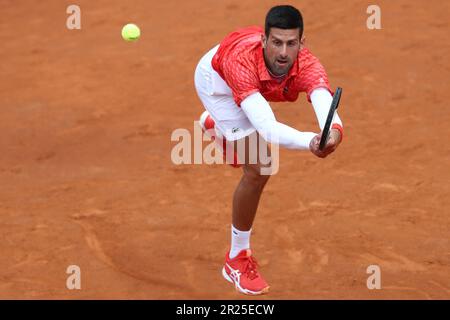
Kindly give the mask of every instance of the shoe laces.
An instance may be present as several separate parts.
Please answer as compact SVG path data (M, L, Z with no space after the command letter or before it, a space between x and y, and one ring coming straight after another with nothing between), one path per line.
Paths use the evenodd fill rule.
M249 279L252 280L258 277L258 273L257 270L258 264L256 260L256 259L251 256L250 257L246 257L240 258L244 260L245 260L244 265L242 272L244 274L246 274Z

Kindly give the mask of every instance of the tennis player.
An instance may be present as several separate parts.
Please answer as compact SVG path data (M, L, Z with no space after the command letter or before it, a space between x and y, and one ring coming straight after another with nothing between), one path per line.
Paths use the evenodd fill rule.
M265 153L270 155L268 144L273 143L285 148L311 151L315 156L323 158L334 152L343 139L343 124L336 112L330 133L324 150L319 150L320 133L302 132L277 121L271 108L269 102L296 101L300 93L306 93L307 100L312 104L321 129L323 129L332 100L332 93L325 69L319 61L305 46L303 19L298 9L288 5L272 7L266 15L265 29L258 27L247 27L231 33L218 45L207 52L201 59L195 71L195 88L205 109L200 118L200 124L205 131L213 133L213 138L223 141L223 151L234 167L242 167L243 175L234 193L232 207L231 246L225 257L225 261L222 273L225 279L232 283L239 292L253 296L269 292L269 286L258 270L258 265L250 249L250 236L260 197L270 175L262 174L262 169L270 164L257 157L257 161L249 161L251 151L260 154L261 143L256 145L248 143L252 137L265 141ZM234 154L226 154L228 145L243 141L245 146L244 152L234 149Z

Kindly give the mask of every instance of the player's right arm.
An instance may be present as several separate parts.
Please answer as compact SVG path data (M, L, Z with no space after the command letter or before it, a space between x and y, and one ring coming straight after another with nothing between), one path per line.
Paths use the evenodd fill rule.
M239 55L233 51L223 62L221 66L221 70L223 77L232 91L234 99L237 105L241 107L244 112L251 123L262 137L269 143L274 143L286 148L292 149L309 150L311 140L318 134L311 132L302 132L277 121L269 104L259 91L259 78L257 74L257 68L247 59L245 55Z
M312 132L302 132L277 121L273 112L268 102L259 92L255 92L244 99L241 103L241 107L251 123L262 137L269 143L274 143L286 148L292 149L309 150L311 141L317 134Z

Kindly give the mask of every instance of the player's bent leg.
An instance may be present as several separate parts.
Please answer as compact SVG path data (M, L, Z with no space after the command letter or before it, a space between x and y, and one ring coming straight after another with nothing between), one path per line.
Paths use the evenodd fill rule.
M245 150L240 149L237 145L237 150L239 162L243 164L243 174L234 194L233 201L233 225L240 230L249 230L252 225L263 189L271 175L263 175L263 169L269 167L271 163L268 159L270 159L270 150L267 144L256 132L245 138ZM261 148L264 148L264 152L261 152Z
M195 86L199 97L207 112L203 114L200 120L200 124L205 131L209 130L208 135L218 143L218 147L223 149L226 162L235 167L243 166L243 175L234 195L233 204L233 223L247 231L240 231L236 228L232 230L243 236L236 243L244 249L235 248L228 253L222 273L227 280L233 282L238 291L247 294L261 294L267 292L269 287L257 270L257 264L249 249L249 243L250 229L254 218L261 193L269 177L261 174L263 167L267 165L263 161L259 161L258 146L254 150L254 142L252 145L252 137L257 137L256 130L247 118L242 109L237 106L232 95L232 91L216 72L212 69L211 60L218 46L203 56L196 69L195 76ZM236 149L228 151L228 145L237 146L238 141L244 141L245 148L243 152ZM225 136L227 140L221 139ZM252 133L256 134L249 137Z
M264 155L270 158L270 150L266 142L261 143L260 138L256 132L253 136L245 137L245 150L239 149L237 145L239 141L233 144L237 147L239 160L243 165L243 175L235 191L233 199L233 225L235 229L245 232L251 229L257 209L260 197L264 188L270 176L262 174L264 168L270 165L270 161L263 161ZM255 295L267 293L269 290L269 286L258 271L258 265L249 248L244 248L235 255L233 253L233 246L226 256L225 263L222 273L225 279L233 283L238 291L245 294ZM265 152L261 153L263 147Z

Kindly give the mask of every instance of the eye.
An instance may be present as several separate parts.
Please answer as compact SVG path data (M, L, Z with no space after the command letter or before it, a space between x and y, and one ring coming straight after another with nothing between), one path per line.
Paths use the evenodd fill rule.
M279 46L283 43L282 42L278 40L274 40L273 42L275 46Z
M288 44L288 46L292 47L297 45L298 42L296 41L289 41Z

